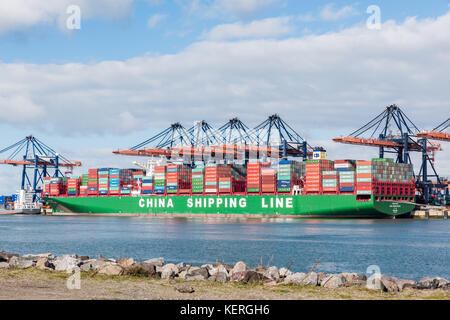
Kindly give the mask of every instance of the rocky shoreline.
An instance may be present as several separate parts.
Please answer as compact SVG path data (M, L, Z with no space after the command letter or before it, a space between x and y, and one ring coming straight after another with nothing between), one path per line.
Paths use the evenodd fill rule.
M119 260L107 258L100 255L96 258L71 254L56 256L50 253L21 255L0 251L0 268L17 269L35 268L44 270L64 272L71 274L78 271L83 272L90 272L92 276L96 275L119 276L134 276L150 278L173 279L182 279L189 281L237 282L245 284L262 283L269 285L287 284L335 289L343 287L362 287L367 289L393 293L402 291L406 289L421 290L439 290L450 291L450 282L445 279L437 277L433 278L424 278L419 281L400 279L383 275L367 279L365 274L350 273L328 274L314 271L314 267L306 273L298 272L293 272L287 268L279 268L275 266L250 268L242 261L237 262L234 266L218 263L199 266L188 265L183 262L177 264L165 263L165 258L155 258L140 262L136 261L132 258L126 258ZM174 287L178 291L184 293L190 293L194 291L192 287L184 285Z

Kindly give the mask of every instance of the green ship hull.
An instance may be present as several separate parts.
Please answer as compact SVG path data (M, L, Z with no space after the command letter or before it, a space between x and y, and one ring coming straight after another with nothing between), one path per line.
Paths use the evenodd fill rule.
M326 218L357 218L390 217L402 215L410 212L415 208L414 198L410 198L411 202L400 200L378 201L374 195L362 201L356 199L356 195L230 195L192 196L188 195L166 196L151 196L112 196L66 197L44 198L52 208L54 215L94 215L117 216L135 216L139 215L154 216L197 217L229 217L262 218L266 217L295 218L321 217Z

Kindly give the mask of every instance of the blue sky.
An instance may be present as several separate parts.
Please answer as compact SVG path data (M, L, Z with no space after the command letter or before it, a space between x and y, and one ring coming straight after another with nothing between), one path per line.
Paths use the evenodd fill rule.
M432 4L422 1L361 1L354 2L344 1L271 1L268 5L247 13L235 13L227 11L208 13L206 8L192 9L189 1L178 0L172 1L167 0L153 1L140 0L135 2L130 6L128 14L113 19L102 17L82 18L82 29L68 34L63 32L53 24L43 23L27 28L6 32L0 35L1 52L0 59L5 62L56 63L78 62L91 63L106 60L124 60L147 54L160 54L175 53L201 39L202 33L220 24L232 23L238 21L248 22L261 19L284 16L312 16L316 21L304 21L300 18L294 25L294 32L287 36L302 36L306 33L318 34L342 29L357 24L365 23L368 16L366 10L369 5L376 4L382 8L382 19L401 21L408 17L415 16L421 18L436 17L448 12L448 0L433 0ZM319 18L320 12L328 5L332 5L331 9L337 11L348 5L356 11L343 19L327 20ZM155 13L164 17L153 27L148 27L148 21Z
M179 120L188 128L195 120L208 119L216 128L235 115L251 126L261 123L269 114L278 113L313 144L326 146L331 157L376 157L377 149L337 145L330 142L332 137L349 133L378 114L389 104L398 103L420 128L431 128L449 117L450 97L446 83L450 83L450 24L449 1L299 1L277 0L67 0L31 1L5 0L0 3L0 107L1 149L31 133L70 158L84 161L85 168L99 166L129 166L133 159L111 155L111 149L130 147ZM12 192L17 184L19 169L2 166L0 170L0 192ZM75 3L81 8L81 30L69 30L64 26L67 18L66 7ZM381 12L381 30L370 30L366 27L367 9L371 5L379 5ZM440 173L450 175L450 158L444 144L444 151L437 156Z

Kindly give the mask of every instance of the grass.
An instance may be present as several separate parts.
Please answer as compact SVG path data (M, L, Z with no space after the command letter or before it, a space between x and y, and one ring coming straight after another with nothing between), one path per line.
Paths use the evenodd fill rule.
M65 272L58 272L33 268L26 269L0 269L0 299L54 299L154 299L258 299L336 299L341 300L364 299L368 300L403 299L450 300L450 292L441 290L418 290L408 289L402 292L394 293L387 293L370 290L363 287L348 287L332 289L302 285L288 284L269 285L262 283L245 284L236 282L228 282L224 283L212 281L188 281L181 279L170 279L148 278L137 275L114 276L98 275L91 271L81 273L82 290L68 290L65 285L67 279L70 275ZM183 294L174 290L174 285L183 283L194 288L195 292L191 294Z

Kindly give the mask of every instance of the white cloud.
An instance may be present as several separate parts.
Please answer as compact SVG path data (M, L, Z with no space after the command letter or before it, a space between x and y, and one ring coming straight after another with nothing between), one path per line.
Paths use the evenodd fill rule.
M0 3L0 33L18 30L23 30L32 26L41 24L65 26L65 21L69 16L66 12L69 5L76 5L80 6L82 19L96 17L119 18L127 14L131 7L133 0L98 0L94 1L84 0L47 0L43 1L31 0L2 0Z
M231 16L235 18L247 18L253 14L261 10L279 2L279 0L176 0L185 10L191 14L199 14L208 17L215 17Z
M271 38L275 38L293 33L293 27L290 25L291 17L279 17L277 18L269 18L261 20L257 20L249 23L245 23L239 22L231 24L226 24L218 25L208 32L203 34L203 38L210 40L244 39Z
M275 3L278 0L219 0L215 2L215 7L219 10L223 10L231 13L237 16L243 16L251 14L259 10Z
M41 65L18 63L0 63L0 96L4 98L0 108L1 115L11 111L7 106L13 103L16 114L27 114L24 118L0 117L0 124L9 124L34 129L38 128L67 136L75 134L85 136L91 133L115 133L118 137L143 128L150 130L162 129L178 120L188 127L194 120L205 119L217 127L231 117L238 116L252 127L272 113L279 113L301 134L306 133L312 145L317 145L316 141L325 140L332 146L331 138L340 134L347 134L380 113L385 106L397 102L420 128L432 128L448 117L450 106L450 39L446 31L450 29L450 13L435 19L418 20L413 18L399 24L390 21L383 24L381 30L369 30L363 25L333 33L280 40L253 40L232 42L206 41L198 42L175 54L137 57L126 61L108 61L92 64L71 63L62 65ZM444 146L445 151L438 155L440 172L450 174L449 148ZM342 154L347 150L363 150L353 146L341 146ZM369 149L372 155L376 155L376 149ZM112 141L112 148L118 146Z
M351 6L345 6L339 9L335 9L334 4L328 4L321 10L320 15L321 18L326 21L334 21L349 17L358 14L357 10Z
M147 26L150 28L152 28L156 27L156 25L163 21L168 16L164 14L154 14L149 18L147 22Z

